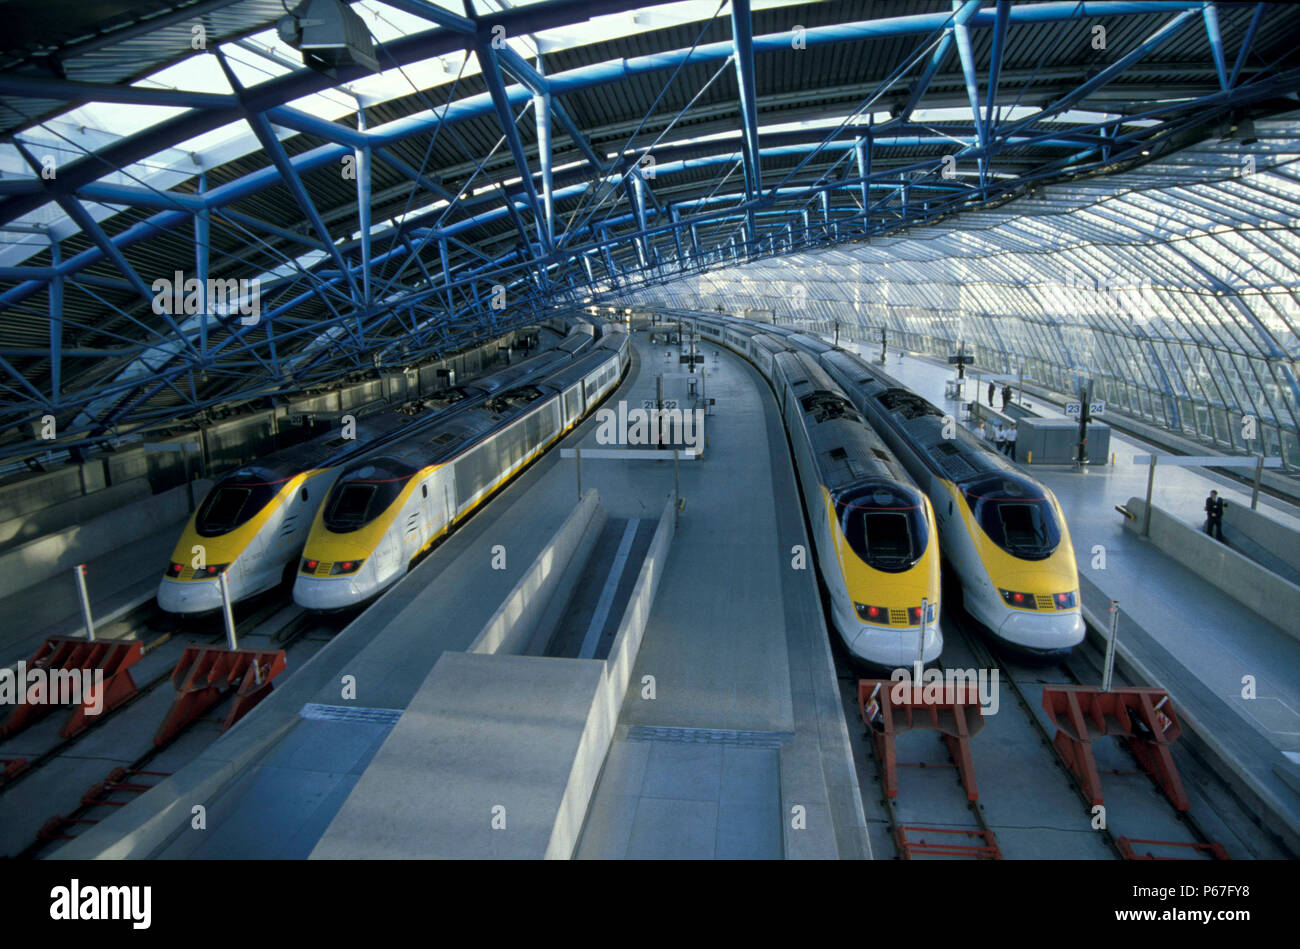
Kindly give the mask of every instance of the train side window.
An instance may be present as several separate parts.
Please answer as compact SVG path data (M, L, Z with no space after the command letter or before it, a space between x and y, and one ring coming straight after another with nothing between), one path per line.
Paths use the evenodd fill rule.
M422 491L422 497L428 499L428 487L427 483L421 485Z
M309 495L308 489L305 485L300 492L300 497L303 502L308 501Z

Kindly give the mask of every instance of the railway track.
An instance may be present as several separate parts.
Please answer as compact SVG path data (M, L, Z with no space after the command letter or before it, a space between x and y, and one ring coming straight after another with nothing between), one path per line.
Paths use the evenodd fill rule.
M96 823L110 811L151 788L201 752L221 734L220 719L212 719L212 710L158 746L152 743L153 730L160 722L145 704L161 707L166 700L156 692L167 681L185 648L194 645L214 645L224 641L224 631L211 630L212 621L182 622L156 610L142 610L128 636L146 640L146 655L153 654L156 663L166 659L163 669L139 684L137 694L76 736L55 741L31 758L27 769L0 787L0 808L9 811L5 819L16 835L25 832L14 825L24 824L31 841L19 849L12 835L6 844L12 857L36 858L76 835L76 830ZM20 804L16 792L38 775L79 757L94 760L104 757L93 749L78 757L79 747L89 743L98 747L107 741L113 750L110 759L133 754L132 743L139 752L128 764L115 766L102 781L90 785L75 806L38 823L59 805L51 802L44 815ZM237 618L240 645L262 644L291 653L302 641L322 642L310 634L324 630L331 635L339 630L338 619L305 612L277 593L257 600ZM217 708L231 700L227 694ZM158 633L157 626L173 628ZM155 764L166 755L165 765ZM51 781L62 780L51 774Z
M1155 783L1117 743L1097 742L1099 766L1107 782L1107 821L1098 827L1082 787L1053 748L1054 730L1035 703L1032 684L1090 684L1101 681L1100 659L1086 643L1065 661L1029 666L991 642L960 606L948 605L944 611L945 660L932 665L940 671L961 665L998 672L1003 697L1013 706L1000 705L998 715L986 717L985 737L976 736L971 744L981 798L969 802L958 777L952 783L900 777L898 798L884 794L883 772L870 731L862 722L856 699L859 678L887 678L887 674L861 675L837 642L835 651L838 674L868 820L887 830L898 858L959 857L993 859L1043 855L1045 847L1056 857L1124 859L1139 856L1210 858L1218 842L1197 811L1217 806L1223 798L1194 800L1192 811L1177 812ZM899 761L898 771L959 771L936 731L931 740L907 732L898 740L899 758L921 756L921 761ZM1015 760L998 761L1015 772L1011 777L991 766L989 746L1016 744ZM996 799L1013 787L1024 804L1020 811ZM1013 710L1014 723L999 722L996 732L987 726ZM1214 777L1210 770L1197 768L1197 781ZM1251 822L1243 809L1233 827ZM1243 850L1256 856L1254 849L1242 843ZM953 605L960 597L948 596L946 602ZM1033 752L1025 748L1032 734Z

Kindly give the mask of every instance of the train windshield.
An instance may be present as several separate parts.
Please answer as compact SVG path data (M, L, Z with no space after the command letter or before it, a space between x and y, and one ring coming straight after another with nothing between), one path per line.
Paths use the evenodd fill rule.
M368 463L341 476L326 502L323 518L324 526L333 533L346 533L360 529L382 514L398 497L414 472L414 468L401 462L384 459L373 463Z
M209 537L220 536L246 523L269 503L288 479L284 478L276 480L256 470L242 470L221 481L209 494L200 506L196 516L196 531L202 536Z
M886 482L858 486L835 494L834 499L837 520L850 547L868 565L884 572L901 572L913 566L925 552L928 539L928 527L920 496L902 485Z
M1053 507L1040 486L1026 479L1006 474L995 474L965 485L963 490L969 507L981 527L993 542L1012 555L1027 560L1044 560L1053 553L1061 541L1061 530Z

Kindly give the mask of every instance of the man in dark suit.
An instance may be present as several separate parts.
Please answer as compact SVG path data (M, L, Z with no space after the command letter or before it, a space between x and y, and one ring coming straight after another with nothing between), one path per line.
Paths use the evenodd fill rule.
M1218 496L1216 489L1211 491L1205 502L1205 510L1207 514L1206 532L1222 541L1222 520L1226 502Z

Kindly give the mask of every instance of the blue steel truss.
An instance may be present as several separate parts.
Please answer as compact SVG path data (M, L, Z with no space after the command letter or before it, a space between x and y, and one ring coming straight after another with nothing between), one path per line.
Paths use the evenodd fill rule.
M180 418L223 404L277 396L455 348L570 307L613 301L655 285L753 261L877 238L994 208L1052 183L1128 169L1175 153L1243 115L1275 113L1300 91L1300 69L1291 62L1258 64L1250 55L1267 5L1251 5L1247 25L1225 43L1225 11L1246 22L1237 6L1200 2L953 2L950 9L756 34L749 0L718 8L730 38L552 72L500 42L612 13L662 5L644 0L555 0L492 14L465 0L463 16L423 0L384 0L389 6L426 19L431 28L378 47L384 71L460 51L477 57L483 91L438 101L415 89L427 108L371 128L362 109L350 124L323 120L287 103L363 75L356 67L328 77L304 68L246 89L219 48L214 53L234 93L224 94L0 73L0 96L17 99L169 106L181 113L68 163L47 180L21 129L13 139L32 173L0 180L0 230L30 233L29 216L53 203L87 242L71 253L52 232L44 263L0 265L0 321L40 311L49 318L48 345L0 343L0 431L56 414L66 447ZM765 130L757 75L769 53L902 40L912 48L877 84L862 87L859 104L839 126ZM658 135L596 145L599 122L579 123L565 98L604 86L649 80L666 88L688 67L711 76L690 101L728 72L735 78L738 135L659 142L692 107L656 114ZM1126 20L1156 16L1160 23L1021 117L1003 108L1008 40L1014 30L1049 27L1063 35L1097 22L1120 34ZM254 326L222 313L154 314L150 273L140 273L140 253L179 239L193 242L188 265L199 279L263 272L263 314ZM242 119L250 124L266 162L211 186L203 173L190 185L165 188L104 178L175 145ZM1169 98L1154 86L1145 97L1095 107L1093 98L1196 29L1204 31L1206 62L1189 64L1214 77L1213 85ZM441 169L414 164L409 146L442 135L459 142L463 129L493 119L511 164L467 148L475 162L463 185L450 186ZM400 175L410 211L392 227L372 227L374 164ZM918 121L932 86L945 69L959 73L966 120ZM310 176L355 161L355 209L322 208ZM64 310L70 287L99 301L114 321L113 344L79 345L96 327ZM297 227L262 219L254 201L284 189L300 219ZM0 444L0 458L28 454L50 446L22 438ZM1290 344L1256 321L1252 329L1286 360ZM238 235L243 251L212 252L213 233ZM297 132L324 144L291 149L276 128ZM1208 288L1230 289L1231 279L1201 268ZM554 156L562 145L580 158L557 169ZM535 137L530 147L519 124L530 108ZM90 204L112 209L108 218L92 216ZM1068 116L1084 106L1103 118ZM508 310L492 305L504 289Z

